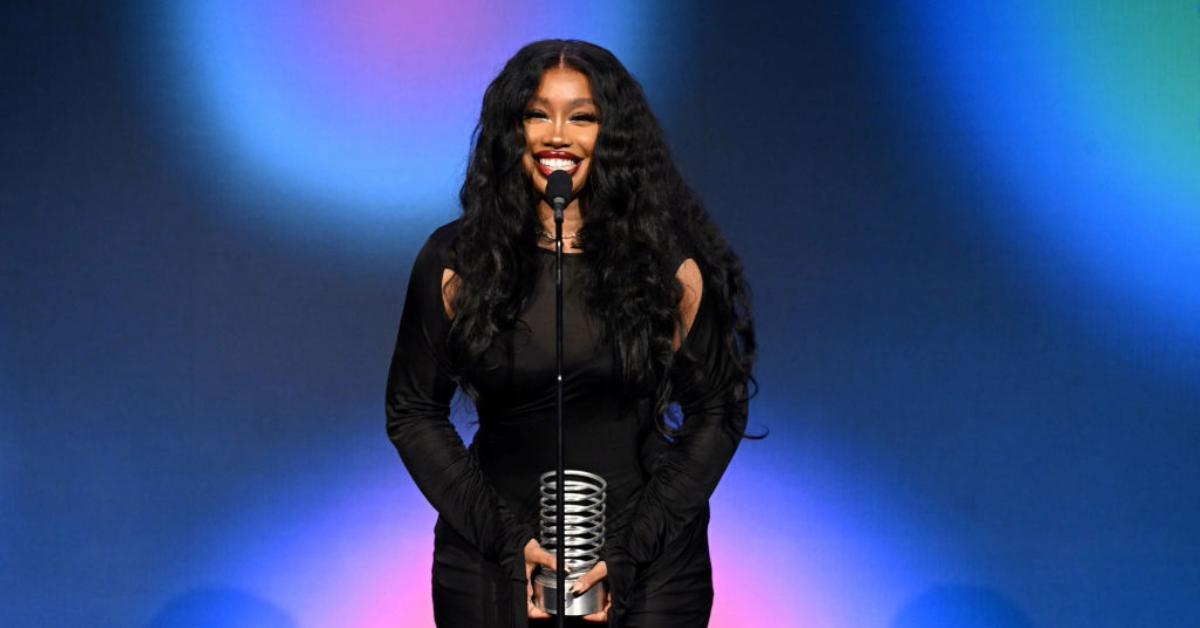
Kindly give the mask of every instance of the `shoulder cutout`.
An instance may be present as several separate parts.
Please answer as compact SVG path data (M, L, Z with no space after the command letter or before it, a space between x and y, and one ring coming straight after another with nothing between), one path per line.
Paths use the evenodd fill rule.
M698 266L692 258L687 258L681 264L676 273L676 278L681 284L683 288L683 294L679 303L680 315L684 325L684 329L678 330L673 344L675 349L679 348L689 332L696 317L703 292L703 280Z
M453 304L458 285L458 276L451 268L443 268L441 283L441 291L443 308L448 318L453 319L455 314L453 308Z

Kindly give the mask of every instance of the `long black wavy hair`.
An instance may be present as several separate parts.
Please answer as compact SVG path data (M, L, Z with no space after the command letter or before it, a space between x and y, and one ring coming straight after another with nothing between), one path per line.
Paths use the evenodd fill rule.
M748 395L756 349L749 290L739 260L677 170L658 123L648 105L641 86L611 52L597 45L577 40L543 40L526 45L511 58L486 90L466 176L460 195L463 214L454 248L457 276L453 305L455 316L448 340L452 359L458 373L476 364L502 331L515 324L533 290L539 268L537 241L540 225L536 209L539 198L521 162L527 147L522 117L546 70L560 66L576 70L588 77L601 120L590 175L579 195L584 224L577 240L583 251L583 294L586 304L603 324L603 338L612 342L617 363L629 388L652 394L657 426L668 437L679 427L667 411L673 399L670 372L677 360L689 361L686 351L675 352L672 339L683 324L678 307L683 290L670 263L678 251L696 260L704 280L704 294L725 358L735 374L727 402L744 401Z

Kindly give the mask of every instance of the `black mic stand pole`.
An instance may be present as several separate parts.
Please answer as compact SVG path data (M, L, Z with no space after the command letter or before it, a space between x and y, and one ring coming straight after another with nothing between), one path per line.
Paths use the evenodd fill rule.
M554 198L555 244L555 290L556 380L557 440L556 491L556 609L556 628L565 627L566 589L565 580L566 576L565 541L565 498L564 441L563 413L564 409L563 373L563 346L564 342L563 321L563 228L565 198Z

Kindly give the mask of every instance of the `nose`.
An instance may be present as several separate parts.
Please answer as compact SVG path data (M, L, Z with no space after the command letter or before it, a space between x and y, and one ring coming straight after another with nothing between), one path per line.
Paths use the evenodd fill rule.
M548 137L546 139L546 144L553 147L561 147L569 145L570 141L567 137L564 131L565 127L565 122L560 120L554 123Z

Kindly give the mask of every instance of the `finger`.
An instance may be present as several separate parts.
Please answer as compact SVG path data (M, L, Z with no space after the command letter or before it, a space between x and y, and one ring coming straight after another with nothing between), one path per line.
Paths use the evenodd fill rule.
M607 616L611 608L611 596L606 592L605 596L606 602L603 609L599 612L584 616L583 620L590 622L603 622L607 621Z
M527 616L530 618L539 619L551 617L549 613L537 607L533 601L533 588L531 583L527 579Z
M527 569L526 588L527 612L527 616L532 619L547 619L553 617L548 612L537 607L534 602L534 594L533 579L530 575L534 563L527 563L526 564Z
M607 577L607 570L605 561L601 561L590 570L578 579L572 590L575 594L580 594L585 592L589 589L597 582Z
M526 585L527 595L527 617L534 619L539 619L552 618L548 612L541 609L536 606L533 601L533 590L532 581L527 577ZM531 564L527 562L527 572L533 568Z
M571 592L576 595L580 595L586 592L594 585L595 581L590 578L590 572L575 581L571 589Z
M556 570L556 556L553 554L542 549L537 549L531 552L532 556L533 562L539 565L554 571Z
M524 549L524 558L528 566L531 563L548 569L554 572L556 565L556 557L554 553L549 552L538 543L536 539L531 539L526 545Z

